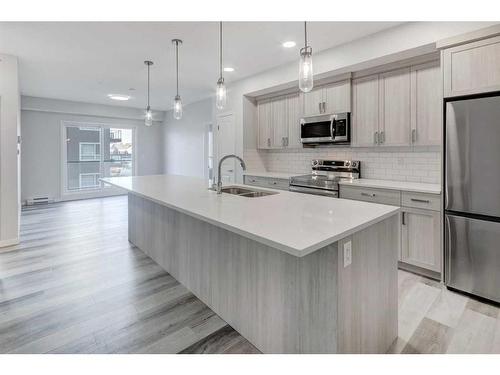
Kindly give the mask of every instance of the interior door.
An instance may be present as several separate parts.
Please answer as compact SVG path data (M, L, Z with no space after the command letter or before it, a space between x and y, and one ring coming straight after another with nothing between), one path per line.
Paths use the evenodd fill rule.
M500 217L500 170L499 166L500 156L500 96L448 102L446 109L446 134L445 177L446 193L445 208L452 211Z
M446 279L446 284L457 289L474 294L500 302L500 222L487 221L452 215L445 215L445 247L446 267L445 271Z
M231 113L227 115L219 116L217 118L217 159L215 164L215 168L218 168L219 161L223 156L235 153L235 134L234 117ZM221 167L221 179L223 184L234 183L236 179L235 169L236 163L234 157L224 162Z

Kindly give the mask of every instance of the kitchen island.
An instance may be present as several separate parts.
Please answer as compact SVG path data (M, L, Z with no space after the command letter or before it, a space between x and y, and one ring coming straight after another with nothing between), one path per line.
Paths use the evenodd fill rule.
M397 336L397 264L400 242L399 207L281 191L276 194L253 198L211 191L204 180L192 177L168 175L105 178L104 182L129 191L129 241L146 253L260 350L266 353L384 353ZM253 189L272 192L268 189Z

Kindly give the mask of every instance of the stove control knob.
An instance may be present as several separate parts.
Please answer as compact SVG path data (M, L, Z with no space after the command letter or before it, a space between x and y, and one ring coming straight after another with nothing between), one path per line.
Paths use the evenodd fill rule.
M346 167L350 167L351 166L351 162L350 161L346 161L345 164Z
M317 166L318 164L318 160L313 160L312 163L313 166Z

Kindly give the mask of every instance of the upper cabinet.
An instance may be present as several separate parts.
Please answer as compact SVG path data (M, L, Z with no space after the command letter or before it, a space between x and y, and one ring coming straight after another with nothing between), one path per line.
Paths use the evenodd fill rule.
M442 100L439 62L433 62L371 75L353 80L353 139L352 146L367 147L379 146L383 147L404 146L420 146L439 145L441 141L441 108Z
M272 104L271 100L264 100L258 102L257 108L258 116L258 148L263 149L269 149L272 147L271 140L272 108Z
M351 132L352 136L351 147L404 147L440 145L442 136L442 81L439 60L420 64L369 75L354 79L346 79L318 87L306 94L300 93L285 94L272 98L258 100L257 106L258 118L258 149L303 148L300 139L300 117L334 113L351 112Z
M269 99L261 100L257 102L258 122L258 149L302 148L300 140L300 119L302 116L302 109L300 97L298 93L294 93Z
M379 111L379 85L378 74L372 76L364 77L353 81L353 98L352 131L353 137L352 144L356 146L365 147L370 147L378 145Z
M311 92L302 94L303 100L304 116L309 116L326 113L330 113L351 112L351 83L349 79L314 88Z
M410 144L410 68L404 68L384 73L379 75L379 132L378 141L379 145L388 146L406 146Z
M302 116L302 102L299 94L297 93L295 94L291 94L286 97L287 103L287 112L288 134L286 145L287 148L302 148L302 144L300 140L300 119Z
M442 97L441 70L438 61L428 63L414 66L411 67L411 139L412 145L422 146L433 145L440 145L442 137Z
M449 97L487 92L500 90L500 36L490 38L445 49L442 51L444 86L444 96Z
M281 97L274 99L271 103L272 110L271 133L271 148L278 148L285 147L288 136L287 106L287 102L286 97Z

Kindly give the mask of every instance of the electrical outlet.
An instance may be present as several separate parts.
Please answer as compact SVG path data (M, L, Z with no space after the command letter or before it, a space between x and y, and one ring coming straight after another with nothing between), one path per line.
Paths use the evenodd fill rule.
M343 248L343 254L344 264L344 268L348 266L352 263L352 242L350 241L348 241L344 243Z

